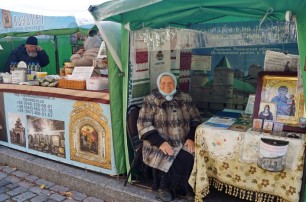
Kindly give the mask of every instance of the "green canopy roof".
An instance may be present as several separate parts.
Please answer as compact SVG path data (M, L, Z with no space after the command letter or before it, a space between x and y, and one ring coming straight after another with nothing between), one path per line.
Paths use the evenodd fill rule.
M117 22L124 24L128 24L131 30L135 30L144 27L158 28L171 26L172 27L188 27L193 24L208 22L225 22L255 19L259 20L266 17L264 17L268 11L267 19L284 20L286 11L292 11L293 14L297 16L305 12L306 4L306 0L298 0L294 1L288 0L284 0L280 1L276 0L229 0L148 0L119 0L117 1L111 1L89 8L92 14L96 20L107 20Z

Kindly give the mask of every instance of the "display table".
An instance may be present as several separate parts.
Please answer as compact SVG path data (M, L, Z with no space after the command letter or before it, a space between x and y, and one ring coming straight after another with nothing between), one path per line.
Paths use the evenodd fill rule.
M241 132L222 129L209 126L202 124L197 128L195 141L196 145L195 150L195 161L192 173L189 182L192 186L196 195L196 201L203 201L203 199L209 192L209 187L212 186L221 191L238 198L255 201L282 201L299 202L302 181L304 160L304 146L305 144L304 135L299 139L271 136L270 134L255 132L250 130L246 132ZM286 168L280 172L272 172L261 169L257 164L257 156L259 149L259 142L262 137L278 139L285 139L289 142L286 161Z
M0 144L12 148L61 162L99 172L113 175L117 174L114 155L111 117L110 104L110 99L108 91L90 91L48 87L5 84L0 84Z

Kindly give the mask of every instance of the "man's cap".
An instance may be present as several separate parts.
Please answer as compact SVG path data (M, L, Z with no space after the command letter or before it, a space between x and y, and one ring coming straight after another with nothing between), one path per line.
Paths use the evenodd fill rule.
M27 38L26 43L26 44L31 45L38 45L38 41L36 37L32 36L31 36Z

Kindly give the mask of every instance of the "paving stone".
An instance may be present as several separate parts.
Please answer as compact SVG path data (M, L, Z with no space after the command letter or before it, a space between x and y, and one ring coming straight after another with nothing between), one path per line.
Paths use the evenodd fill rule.
M0 172L0 179L5 179L3 178L7 177L8 174L4 173L5 172Z
M4 187L11 183L11 182L8 181L4 179L2 180L0 180L0 187Z
M40 177L38 177L34 175L28 175L30 176L26 176L25 180L30 181L28 182L33 182L39 178Z
M62 201L66 199L65 197L59 194L55 193L53 194L51 194L50 199L52 199L56 201Z
M5 201L10 198L10 196L6 194L0 194L0 201Z
M38 185L40 185L44 184L45 186L45 188L49 188L55 185L55 183L48 181L44 179L39 179L34 182Z
M47 195L51 195L51 192L48 190L42 189L36 186L31 188L28 190L38 195L44 194Z
M71 199L67 199L62 202L78 202L78 201Z
M1 170L4 170L2 171L9 174L17 170L16 168L12 168L12 167L7 166Z
M43 195L39 195L35 197L30 200L32 202L39 202L46 201L49 197L49 195L41 194Z
M28 192L30 191L23 193L16 196L12 198L14 200L18 202L22 202L30 199L36 196L33 192Z
M10 174L17 176L18 177L24 178L30 174L22 171L16 170L18 171L16 171Z
M0 202L64 202L104 202L103 200L93 197L89 197L85 194L77 191L70 191L70 188L56 184L50 181L40 178L39 177L8 166L4 166L0 165ZM43 189L40 188L40 185L45 185Z
M6 186L5 187L7 191L13 190L14 189L20 186L17 184L9 183L11 184L9 184Z
M59 202L53 199L50 199L45 202Z
M9 176L5 178L6 180L12 182L12 183L16 183L20 181L21 181L21 179L15 176Z
M76 191L71 191L72 195L71 198L76 200L81 201L87 197L87 195Z
M33 186L34 186L34 184L30 182L26 181L21 181L17 183L18 185L24 187L29 188Z
M4 187L0 187L0 194L7 192L7 191Z
M105 201L94 197L88 197L84 199L83 202L103 202Z
M58 185L53 185L55 186L50 187L50 190L57 192L60 192L61 193L69 191L69 188L67 187L62 186Z
M28 191L28 188L22 187L18 187L6 193L11 196L16 196L17 195Z
M52 182L42 179L37 176L27 173L8 166L4 166L0 165L0 201L11 202L23 202L27 201L34 202L57 202L61 201L68 202L79 202L83 200L86 202L102 202L104 201L94 197L87 197L87 195L77 191L70 191L72 195L61 195L61 193L69 192L70 188L64 186L58 185ZM45 185L44 189L42 189L38 186ZM14 197L11 200L10 197Z

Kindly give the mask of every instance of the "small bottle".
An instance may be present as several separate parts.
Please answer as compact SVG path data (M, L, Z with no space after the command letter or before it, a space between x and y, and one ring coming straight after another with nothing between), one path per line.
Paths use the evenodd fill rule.
M31 68L29 69L31 69L31 73L35 71L35 62L32 62Z
M31 64L33 63L29 62L27 66L27 74L31 74Z
M38 63L34 62L33 63L33 71L35 71L36 73L37 69L36 64Z
M14 71L15 62L11 62L10 65L10 72L11 74L13 70Z
M35 71L37 72L41 72L41 68L39 62L37 62L35 66Z

